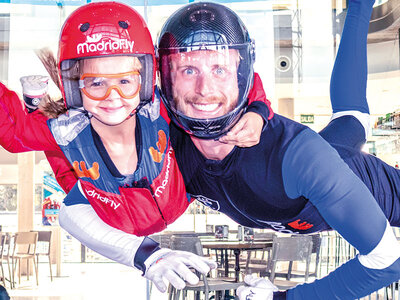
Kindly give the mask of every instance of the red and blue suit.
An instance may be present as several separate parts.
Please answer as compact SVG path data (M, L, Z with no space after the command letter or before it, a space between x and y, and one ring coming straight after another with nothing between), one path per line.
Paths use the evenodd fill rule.
M158 113L154 118L145 116L139 113L136 118L138 129L136 131L137 141L141 141L138 154L139 159L136 171L129 175L121 175L112 163L99 137L92 127L86 113L70 109L69 114L47 121L56 141L80 178L79 182L74 187L64 201L64 205L72 205L80 203L90 204L105 223L131 234L138 236L148 235L163 230L185 211L190 201L186 194L181 175L177 167L173 150L169 144L169 130L167 122ZM75 190L79 188L86 197L76 197ZM171 206L171 198L174 204Z
M103 220L108 224L126 232L140 236L151 234L162 230L184 212L190 202L186 194L181 176L176 164L174 153L169 143L169 130L167 121L159 115L159 110L154 117L137 114L137 124L140 129L135 133L140 135L139 160L137 170L130 176L114 176L109 169L111 162L96 132L92 128L87 113L77 110L70 110L67 114L54 119L47 120L42 114L29 114L23 109L17 95L1 85L2 123L2 130L6 133L2 137L2 146L15 152L34 150L45 150L56 151L60 149L73 167L87 200ZM65 204L75 203L82 201L72 197L67 197ZM17 140L19 143L7 144L6 140ZM174 206L167 204L173 196ZM103 149L99 151L95 144L100 145ZM76 183L71 191L77 188Z

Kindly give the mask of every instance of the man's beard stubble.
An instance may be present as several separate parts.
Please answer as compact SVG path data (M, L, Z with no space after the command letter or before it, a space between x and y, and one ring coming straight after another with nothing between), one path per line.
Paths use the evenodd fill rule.
M226 103L228 100L226 96L225 95L217 96L203 97L196 95L192 96L188 96L180 97L174 96L173 100L174 102L174 107L178 112L187 116L185 111L181 108L187 107L188 105L195 104L205 105L210 104L215 104ZM224 110L223 115L224 115L230 112L235 109L237 104L237 100L235 101L234 101ZM182 107L181 103L184 103L183 107Z

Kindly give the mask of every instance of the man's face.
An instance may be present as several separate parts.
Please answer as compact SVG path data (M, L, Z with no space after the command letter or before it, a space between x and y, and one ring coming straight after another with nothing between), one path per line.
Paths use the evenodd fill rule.
M222 116L233 110L236 106L239 93L237 75L237 69L239 62L239 54L237 50L230 49L223 51L203 50L174 54L170 55L172 92L176 108L181 113L188 117L202 119L208 119Z

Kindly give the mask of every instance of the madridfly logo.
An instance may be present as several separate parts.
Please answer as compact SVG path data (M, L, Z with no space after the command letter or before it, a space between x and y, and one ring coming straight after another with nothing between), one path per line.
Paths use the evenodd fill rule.
M106 51L121 50L126 49L132 52L134 45L134 41L130 41L126 39L123 39L103 37L102 34L94 34L91 36L87 36L86 42L77 45L77 53L82 54L95 52L102 51Z
M94 190L86 190L86 193L88 197L89 195L92 199L101 201L102 202L107 205L108 205L115 210L120 206L120 203L117 203L113 200L104 195L102 195L93 189Z

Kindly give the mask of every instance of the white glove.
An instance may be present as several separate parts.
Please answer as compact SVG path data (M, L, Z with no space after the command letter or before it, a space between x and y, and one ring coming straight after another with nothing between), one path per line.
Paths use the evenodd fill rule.
M162 248L154 253L144 262L146 266L146 270L144 277L152 281L161 292L165 292L167 288L166 282L168 282L176 288L181 290L186 286L185 281L191 284L198 284L199 278L188 268L191 267L203 274L207 274L211 269L215 269L217 266L216 262L189 252L183 251L173 250Z
M251 275L246 275L243 281L247 284L245 286L241 286L237 289L236 293L240 300L273 300L273 293L279 290L269 279L265 278L254 277Z
M22 85L23 97L27 108L29 112L36 110L41 100L46 94L48 89L48 85L49 77L40 75L33 75L29 76L26 76L19 78Z

